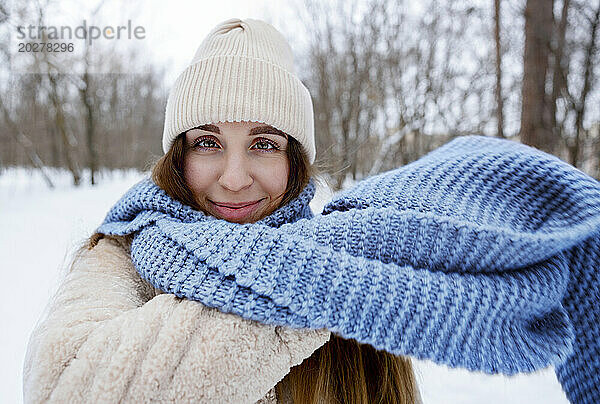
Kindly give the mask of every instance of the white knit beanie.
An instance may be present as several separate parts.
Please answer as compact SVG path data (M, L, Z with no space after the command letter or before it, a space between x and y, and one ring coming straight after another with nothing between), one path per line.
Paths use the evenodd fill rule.
M190 64L178 77L168 97L162 142L163 152L167 152L178 135L188 130L204 124L237 121L255 121L270 125L295 138L304 148L312 165L315 158L314 121L311 97L307 89L298 78L295 71L292 50L282 34L269 24L259 20L234 18L218 24L201 43Z

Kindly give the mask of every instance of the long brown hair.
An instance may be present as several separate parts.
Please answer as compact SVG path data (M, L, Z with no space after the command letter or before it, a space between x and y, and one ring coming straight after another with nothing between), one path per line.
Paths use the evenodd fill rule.
M283 383L288 388L294 404L328 404L337 403L368 404L375 403L412 404L421 403L410 359L380 351L367 344L361 344L352 339L345 339L332 332L330 340L318 349L300 364L294 367L276 387L277 397L283 397ZM158 160L152 170L152 180L173 198L191 206L199 208L185 181L183 168L185 153L185 134L177 137L169 151ZM289 166L289 176L286 190L279 206L282 206L299 195L312 177L319 183L317 165L311 165L300 143L289 135L287 151ZM104 235L96 233L88 240L89 249Z

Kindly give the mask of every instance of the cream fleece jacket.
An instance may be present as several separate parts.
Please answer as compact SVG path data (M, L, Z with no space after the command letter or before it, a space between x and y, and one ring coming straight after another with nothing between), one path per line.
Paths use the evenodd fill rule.
M24 403L54 402L59 403L142 403L159 402L196 403L275 403L274 387L288 372L330 339L330 332L326 330L301 330L258 323L158 291L141 278L134 268L129 253L130 238L103 238L95 247L76 258L31 336L24 363Z

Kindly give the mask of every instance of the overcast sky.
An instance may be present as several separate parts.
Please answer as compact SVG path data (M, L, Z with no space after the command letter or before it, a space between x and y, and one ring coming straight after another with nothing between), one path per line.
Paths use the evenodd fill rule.
M103 28L107 26L126 26L130 19L132 27L141 26L144 31L144 38L140 40L119 39L118 45L120 49L131 47L144 55L144 59L151 58L147 61L167 68L166 85L170 86L178 75L189 63L202 40L215 25L230 18L255 18L267 20L287 36L293 23L288 16L292 16L293 0L253 0L221 0L211 1L169 0L126 1L114 0L51 0L45 8L47 25L56 27L69 26L75 29L85 21L87 26L94 25ZM30 23L38 26L31 11L24 17L20 17L16 12L11 13L13 29L10 38L13 58L28 57L17 52L18 38L14 27L20 25L27 27ZM143 63L125 65L123 72L139 72ZM12 10L26 3L17 3L17 0L8 0ZM94 46L99 45L113 44L117 42L98 39ZM74 38L74 45L83 50L83 40ZM29 0L30 11L35 8L38 0ZM99 12L94 14L93 10L102 4ZM39 0L43 4L48 0Z

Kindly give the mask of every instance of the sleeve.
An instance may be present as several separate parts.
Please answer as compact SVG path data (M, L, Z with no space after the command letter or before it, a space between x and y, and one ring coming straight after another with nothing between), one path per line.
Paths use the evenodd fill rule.
M95 247L76 259L49 305L45 318L37 325L30 338L24 365L24 403L57 402L181 402L211 403L218 402L253 403L261 397L289 372L290 368L300 363L328 340L331 333L326 330L294 330L257 323L207 307L197 302L178 298L171 294L154 294L152 287L143 281L135 271L128 253L113 239L101 239Z
M596 236L568 252L568 259L571 263L571 275L563 304L573 324L575 336L572 353L563 361L555 366L555 373L569 401L577 404L600 403L600 308L598 304L600 300L600 238Z

